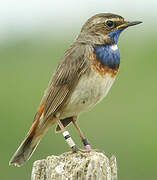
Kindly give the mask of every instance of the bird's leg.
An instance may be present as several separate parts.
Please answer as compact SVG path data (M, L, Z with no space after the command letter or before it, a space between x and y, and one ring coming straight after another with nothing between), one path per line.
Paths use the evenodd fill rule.
M82 134L81 130L76 122L77 117L76 116L74 117L73 118L72 122L78 133L81 138L83 144L86 150L90 150L91 148L90 143L89 145L88 139L84 137L83 132Z
M69 145L73 152L75 152L79 150L75 144L69 133L65 128L59 118L56 117L56 121L58 124L65 139L68 145Z

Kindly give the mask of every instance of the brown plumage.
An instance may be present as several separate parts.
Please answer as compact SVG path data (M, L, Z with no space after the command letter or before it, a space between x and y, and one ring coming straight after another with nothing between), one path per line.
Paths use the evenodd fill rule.
M76 40L65 53L63 57L59 63L51 79L47 89L42 99L39 107L36 114L32 125L25 139L15 153L11 159L10 164L21 166L28 160L37 146L45 132L56 122L56 117L60 119L63 125L63 126L67 126L70 122L80 114L80 112L85 111L93 107L97 103L106 95L113 83L118 70L119 69L111 70L106 66L103 67L103 74L98 73L99 68L94 68L93 63L96 63L96 59L93 55L93 46L96 45L114 44L114 39L108 35L108 33L120 27L125 27L129 26L125 20L121 16L113 14L105 13L101 13L103 14L98 14L89 19L82 28L81 32ZM105 23L108 19L114 22L114 27L108 27ZM58 125L55 131L60 131L60 127ZM102 67L99 63L96 67Z

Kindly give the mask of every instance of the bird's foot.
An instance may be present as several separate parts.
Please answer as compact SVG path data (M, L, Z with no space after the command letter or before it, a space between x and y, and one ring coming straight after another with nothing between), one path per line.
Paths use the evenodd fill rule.
M75 153L79 151L80 150L76 145L71 148L73 153Z
M93 149L91 150L99 153L103 153L104 155L104 151L102 150L97 149Z
M81 149L76 146L73 146L72 148L72 152L75 153L79 152L84 153L90 152L92 150L90 149L84 149L86 150Z

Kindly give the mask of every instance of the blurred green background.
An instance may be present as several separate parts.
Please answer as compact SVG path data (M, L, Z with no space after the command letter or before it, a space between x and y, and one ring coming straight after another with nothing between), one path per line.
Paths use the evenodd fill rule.
M120 180L157 180L157 130L156 132L157 122L156 114L157 90L157 60L156 44L157 40L156 31L156 27L149 28L151 24L149 20L143 18L140 14L135 20L143 20L144 24L127 29L120 37L119 46L121 57L121 64L120 71L116 80L107 97L93 109L89 112L81 114L78 122L82 130L88 138L93 148L97 148L105 151L106 155L110 156L114 154L117 158L118 168L118 175ZM0 179L10 180L14 179L21 180L26 180L30 179L32 166L34 161L40 159L47 157L49 155L57 155L70 150L61 134L55 134L54 130L55 126L51 128L44 137L30 160L23 166L19 168L8 165L9 160L25 136L32 122L33 117L39 104L44 91L47 87L49 80L64 52L72 42L76 36L85 20L90 17L89 13L82 18L82 22L74 27L67 20L67 27L59 30L59 32L55 31L52 25L49 34L40 32L36 29L30 36L23 34L19 36L14 34L5 40L0 45L0 83L1 81L0 100L1 108L0 112L1 116L0 137L1 139L0 162ZM80 139L72 126L69 126L69 130L76 143L81 147ZM102 12L97 9L94 12ZM121 15L125 16L125 12ZM130 15L126 13L128 18ZM68 23L70 24L68 29Z

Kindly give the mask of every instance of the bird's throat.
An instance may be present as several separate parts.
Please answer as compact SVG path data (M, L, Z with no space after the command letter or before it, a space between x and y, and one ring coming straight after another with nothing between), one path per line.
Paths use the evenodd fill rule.
M94 54L96 55L96 59L101 63L103 67L105 66L106 68L106 66L112 69L117 69L119 67L120 61L120 54L118 49L117 44L112 44L114 45L98 45L94 46Z
M111 37L115 44L119 43L118 42L119 37L121 33L124 29L125 28L122 28L118 29L111 31L108 35Z

